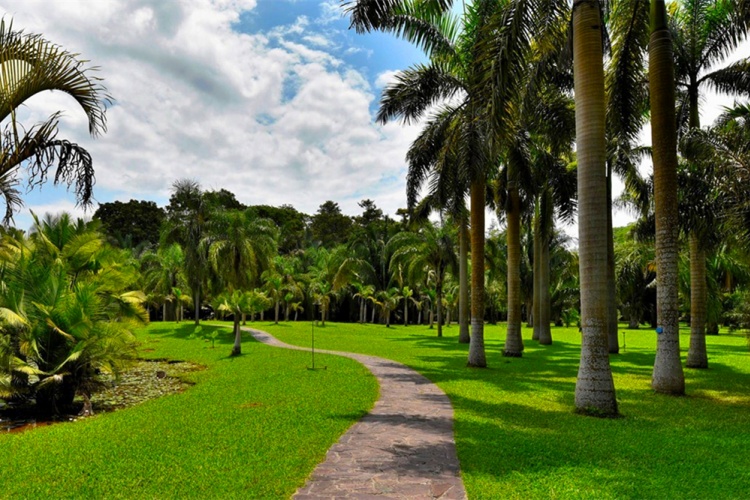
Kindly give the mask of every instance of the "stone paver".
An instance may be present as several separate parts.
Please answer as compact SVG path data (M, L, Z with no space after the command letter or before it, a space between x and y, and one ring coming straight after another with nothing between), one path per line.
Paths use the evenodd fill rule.
M293 497L299 499L341 498L466 499L466 493L461 479L453 434L453 410L449 399L441 389L420 374L400 363L377 357L336 351L316 350L321 353L341 355L357 360L368 368L380 383L380 397L371 412L350 428L328 452L325 461L317 466L305 485ZM246 328L258 341L274 346L302 350L310 349L285 344L267 333Z

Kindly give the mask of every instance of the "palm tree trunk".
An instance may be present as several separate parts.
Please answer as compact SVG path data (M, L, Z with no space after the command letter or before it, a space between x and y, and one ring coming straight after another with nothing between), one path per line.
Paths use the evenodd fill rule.
M658 328L662 331L657 337L657 346L652 383L653 389L658 392L673 394L684 394L684 374L680 363L678 293L678 226L677 195L677 141L676 137L674 64L671 38L668 30L665 4L664 0L652 0L650 5L651 23L651 33L649 47L649 78L651 105L656 235L655 247L657 274L657 314Z
M464 216L461 216L459 224L459 328L459 343L470 344L469 321L470 317L469 302L468 277L468 261L467 222Z
M196 326L200 324L200 288L197 288L191 292L193 292L194 302L195 318L194 322Z
M165 300L162 307L162 312L163 314L162 321L167 321L167 304L166 300Z
M442 309L442 281L438 280L436 284L436 296L437 322L437 336L442 338L442 328L443 324Z
M278 324L279 314L279 310L280 302L281 301L277 300L275 302L275 324Z
M233 327L235 336L234 345L230 356L236 356L241 354L241 337L240 320L239 315L235 313L233 316Z
M404 325L405 327L408 326L408 298L406 297L404 297Z
M374 305L372 311L371 323L374 324L375 324L376 309Z
M549 289L550 281L550 260L549 252L550 240L549 235L544 234L541 241L540 264L539 268L540 272L539 286L540 288L539 301L540 299L539 316L539 343L542 345L552 345L551 322L551 302Z
M705 251L701 246L700 238L694 231L689 236L690 258L690 283L691 297L690 324L691 328L690 343L686 364L687 368L708 368L705 331L706 317L707 292L706 271L706 256Z
M609 362L606 328L607 315L606 242L602 235L606 235L606 207L605 148L605 108L601 19L599 1L575 0L573 7L573 41L576 127L578 162L579 233L582 347L575 392L576 411L605 416L618 415L613 379Z
M473 367L487 367L484 343L484 277L485 255L484 227L486 186L484 179L476 179L472 181L470 190L471 218L471 329L470 346L467 365Z
M542 238L539 206L539 201L537 200L533 225L533 294L532 310L533 308L532 321L533 331L532 340L540 341L540 328L541 327L540 314L541 298L540 300L541 284L541 240Z
M607 189L607 205L609 208L607 211L607 289L608 311L607 330L609 354L615 354L619 353L618 321L618 313L616 301L615 257L614 252L613 220L612 217L612 172L611 165L608 164Z
M508 311L507 332L503 356L510 357L522 357L523 341L521 335L521 284L520 267L521 263L520 242L520 198L518 188L517 174L508 166L508 203L506 219L507 223L506 235L507 239Z

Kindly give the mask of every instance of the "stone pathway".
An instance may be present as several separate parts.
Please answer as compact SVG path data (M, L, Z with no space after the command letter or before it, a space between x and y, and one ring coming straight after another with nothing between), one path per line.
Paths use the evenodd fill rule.
M350 428L328 452L325 461L317 466L303 488L296 492L294 499L338 498L465 499L466 493L461 479L453 434L453 410L449 399L441 389L417 372L399 363L378 357L326 350L316 352L345 356L363 363L378 379L380 386L380 397L371 412ZM258 341L274 346L302 350L310 349L285 344L267 333L246 328Z

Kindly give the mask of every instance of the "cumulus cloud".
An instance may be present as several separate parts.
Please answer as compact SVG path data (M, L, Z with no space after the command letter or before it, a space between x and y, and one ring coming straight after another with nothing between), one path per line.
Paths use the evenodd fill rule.
M384 87L395 80L395 76L397 75L398 71L394 70L389 70L383 72L378 75L375 81L376 87L380 88Z
M194 177L206 188L228 188L244 203L292 204L301 210L313 213L324 200L333 199L351 213L358 213L357 200L371 197L389 213L404 205L404 153L417 131L396 125L381 127L373 124L371 112L375 91L364 76L334 55L335 43L321 31L313 31L310 20L300 15L293 24L265 32L242 33L235 30L242 14L255 8L256 0L127 0L50 2L46 0L0 0L0 9L13 14L15 27L40 34L100 66L99 74L116 101L108 112L108 133L96 140L88 137L83 114L67 97L49 92L34 99L27 112L30 120L41 119L57 109L67 109L60 136L82 144L94 157L97 175L97 196L102 202L102 189L121 199L147 199L164 203L175 178ZM335 0L321 3L321 18L315 20L315 25L342 14Z

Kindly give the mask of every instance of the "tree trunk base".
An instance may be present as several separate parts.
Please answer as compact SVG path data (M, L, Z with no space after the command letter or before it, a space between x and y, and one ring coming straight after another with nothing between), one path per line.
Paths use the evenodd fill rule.
M512 351L504 350L502 354L504 358L505 357L510 357L521 358L522 356L522 352L516 351Z
M230 356L237 356L241 355L241 348L234 347L231 352Z

